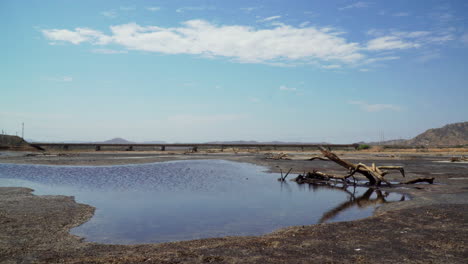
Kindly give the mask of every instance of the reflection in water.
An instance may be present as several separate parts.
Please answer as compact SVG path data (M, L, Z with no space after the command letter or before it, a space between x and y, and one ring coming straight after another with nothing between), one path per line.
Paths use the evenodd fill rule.
M277 181L278 174L265 173L265 168L253 165L219 160L202 160L200 161L180 161L149 164L116 166L59 166L0 164L0 186L22 186L34 189L36 194L69 195L75 197L76 201L96 207L95 215L87 222L80 226L72 229L71 233L84 237L88 241L117 244L130 244L174 241L212 237L251 235L258 235L267 233L282 227L297 225L307 225L323 222L348 221L372 215L374 207L365 206L364 197L370 200L382 200L392 201L399 200L391 194L387 197L383 194L376 199L367 188L357 187L352 190L336 186L326 186L300 185Z
M308 186L308 188L314 190L321 189L336 190L344 192L348 195L348 200L342 203L330 210L324 213L318 222L323 223L328 221L334 218L339 214L343 212L352 207L356 206L359 208L366 208L371 206L375 206L389 202L387 199L390 194L389 192L378 190L380 189L369 188L361 195L357 196L356 191L357 187L353 185L339 184L332 184L318 183L316 184L312 183L307 184L298 184L304 186ZM407 196L401 195L399 201L405 201ZM391 201L395 201L392 198Z

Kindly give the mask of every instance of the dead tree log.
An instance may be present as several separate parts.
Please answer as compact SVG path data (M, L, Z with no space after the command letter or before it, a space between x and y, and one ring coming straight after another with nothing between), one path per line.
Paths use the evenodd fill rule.
M345 179L352 176L356 173L358 173L364 176L368 179L370 185L379 185L383 182L390 186L391 184L383 177L389 172L385 170L399 170L404 178L405 176L403 167L399 166L382 166L378 167L373 163L371 167L361 163L355 164L347 161L340 158L335 154L328 150L320 146L320 150L325 157L343 167L349 171L349 175L344 176Z
M452 157L450 161L453 162L457 162L468 161L468 157L462 156L460 157Z

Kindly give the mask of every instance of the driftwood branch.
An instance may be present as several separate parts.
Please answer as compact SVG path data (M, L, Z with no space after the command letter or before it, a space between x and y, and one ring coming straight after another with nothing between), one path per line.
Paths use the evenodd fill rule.
M286 180L287 177L292 170L294 168L290 168L289 170L283 178L283 173L280 167L281 177L282 178L278 178L278 181L282 181L282 182Z
M409 180L401 183L404 184L413 184L421 182L426 182L430 184L433 184L435 178L433 177L429 178L418 178L410 180Z
M288 155L288 154L281 153L277 154L270 153L266 153L265 156L266 159L279 160L290 160L289 156Z
M368 179L370 185L379 185L383 182L390 186L390 182L383 177L388 174L388 170L398 170L402 173L403 177L405 176L403 167L399 166L377 166L373 163L370 167L362 163L356 164L347 161L340 158L335 154L328 150L320 146L320 150L327 159L336 163L344 168L349 171L349 174L345 176L340 176L332 175L335 177L328 177L331 178L338 178L344 180L352 176L356 173L358 173L364 176ZM314 173L318 174L316 170Z
M308 159L307 160L311 161L317 159L325 161L329 161L330 160L324 157L319 156L315 156L313 157L312 157Z
M452 157L450 161L453 162L459 162L468 161L468 157L462 156L460 157Z

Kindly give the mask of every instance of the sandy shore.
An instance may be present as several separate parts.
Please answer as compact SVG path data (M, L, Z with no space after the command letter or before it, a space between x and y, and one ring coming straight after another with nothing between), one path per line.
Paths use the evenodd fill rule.
M380 165L404 165L408 179L419 177L435 177L436 185L419 184L392 190L410 194L414 198L409 201L385 204L377 209L375 215L362 220L286 228L267 235L255 237L230 237L157 244L131 245L107 245L85 242L69 233L70 229L85 222L92 217L94 210L91 206L76 203L71 197L59 196L34 196L28 188L0 188L0 262L5 263L369 263L373 262L402 263L466 263L468 256L466 245L468 234L468 164L437 162L447 160L451 153L376 153L342 152L341 157L357 162L371 163L375 162ZM143 152L99 153L93 152L52 154L43 156L26 156L23 152L0 153L0 163L71 165L111 165L145 163L187 159L220 159L258 164L274 171L292 169L296 172L310 171L314 168L329 172L343 173L341 168L327 161L306 161L313 153L292 153L291 160L266 160L263 153L198 153L190 154ZM401 180L400 175L394 174L387 177L392 180Z

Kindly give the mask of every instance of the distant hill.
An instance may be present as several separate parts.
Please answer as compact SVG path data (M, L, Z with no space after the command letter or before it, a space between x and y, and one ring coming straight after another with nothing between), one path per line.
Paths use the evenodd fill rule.
M436 128L430 129L409 140L400 139L396 140L391 140L380 142L371 142L366 144L375 145L396 145L419 146L447 146L468 145L468 122L462 122L460 123L455 123L446 125L440 128Z
M129 141L125 139L121 138L115 138L108 140L99 142L95 142L95 143L108 144L133 144L136 142Z
M412 139L406 141L406 145L414 145L425 146L429 145L434 146L447 146L464 145L468 144L468 122L457 123L449 124L439 128L430 129Z
M290 145L299 144L297 145L304 144L323 144L325 145L330 143L324 142L317 142L313 143L303 142L293 142L273 141L269 141L265 142L259 141L246 141L240 140L238 141L219 141L205 142L205 144L265 144L278 145L282 145L286 144Z
M29 151L42 150L42 149L29 144L29 143L19 136L7 135L2 134L1 136L0 134L0 150L14 150Z

